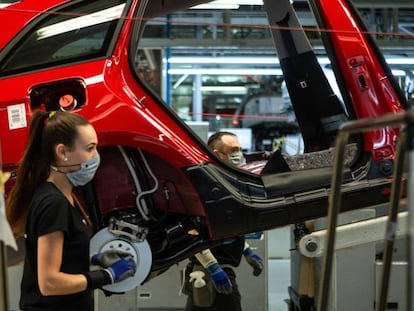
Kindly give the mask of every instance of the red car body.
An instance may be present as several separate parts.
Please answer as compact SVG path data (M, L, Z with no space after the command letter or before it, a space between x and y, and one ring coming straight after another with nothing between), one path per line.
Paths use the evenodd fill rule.
M53 110L62 109L59 99L68 94L76 98L77 106L73 111L89 119L98 133L102 163L94 181L82 190L97 230L107 225L110 216L121 217L147 229L145 238L149 243L153 257L152 272L160 271L204 248L215 245L225 238L297 223L326 215L332 169L327 167L290 171L273 170L264 174L256 174L229 166L214 156L200 138L155 94L140 81L132 60L133 51L138 48L145 21L152 17L184 8L202 1L146 1L100 1L25 0L0 9L0 19L3 25L0 38L0 139L2 152L3 170L15 172L25 147L30 116L35 109ZM404 110L406 103L383 57L349 0L311 0L310 4L319 26L344 99L344 107L332 92L303 31L299 28L290 1L264 1L273 37L298 123L304 140L306 153L320 152L332 147L340 124L349 120L375 117ZM389 191L392 166L399 129L386 128L353 136L358 151L343 181L344 211L386 201ZM101 25L81 26L68 34L45 34L48 26L114 7L123 13ZM89 40L96 39L97 44L84 53L75 45L67 48L77 34L84 34ZM197 229L201 235L194 236L187 234L192 229ZM6 184L6 192L13 186L13 178Z

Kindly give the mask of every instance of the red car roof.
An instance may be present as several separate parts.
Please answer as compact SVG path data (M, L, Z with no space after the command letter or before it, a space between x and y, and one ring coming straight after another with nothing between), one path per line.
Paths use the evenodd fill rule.
M35 17L43 12L61 4L65 3L70 1L56 0L44 0L40 1L36 0L24 0L26 1L17 2L1 9L0 10L0 19L3 25L7 25L7 27L2 27L0 34L0 50L14 37L20 32L22 28L26 25Z

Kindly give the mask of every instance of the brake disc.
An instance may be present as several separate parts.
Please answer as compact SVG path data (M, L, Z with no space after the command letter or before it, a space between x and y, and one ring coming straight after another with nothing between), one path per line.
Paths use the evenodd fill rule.
M133 276L117 283L103 286L104 290L115 293L122 293L133 289L141 285L148 275L149 274L152 262L152 255L150 247L146 240L140 241L134 241L123 235L116 235L108 231L108 228L104 228L95 234L90 241L90 256L105 251L115 249L121 250L132 255L137 267L136 272Z

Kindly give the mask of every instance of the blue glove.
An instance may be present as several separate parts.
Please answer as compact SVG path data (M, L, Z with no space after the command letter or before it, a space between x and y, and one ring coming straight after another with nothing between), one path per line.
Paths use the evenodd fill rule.
M106 268L110 266L119 260L126 257L130 256L130 254L121 250L117 249L111 249L113 250L109 250L93 255L91 259L91 264L96 265L98 265L104 268Z
M232 285L230 281L226 272L222 269L218 263L214 263L210 265L206 267L206 268L210 275L216 290L220 293L229 295L232 291Z
M253 275L255 276L259 276L261 273L264 267L263 264L263 262L260 256L256 253L249 247L243 252L243 253L249 265L253 267Z
M108 272L111 278L111 284L119 282L125 279L134 275L136 271L136 265L131 255L130 256L120 259L105 269L104 270Z

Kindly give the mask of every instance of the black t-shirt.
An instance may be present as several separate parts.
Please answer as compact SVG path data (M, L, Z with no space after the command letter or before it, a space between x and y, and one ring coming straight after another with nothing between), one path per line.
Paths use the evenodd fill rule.
M23 276L21 286L20 308L23 310L34 311L41 310L60 311L67 310L88 311L93 310L92 295L91 291L84 291L79 293L67 295L47 296L43 296L40 292L38 285L37 270L37 257L38 237L54 232L61 231L64 233L63 255L62 258L61 271L70 274L81 274L89 271L89 233L87 225L78 208L74 207L55 186L53 183L45 182L38 187L31 201L26 224L26 237L25 241L26 251Z

